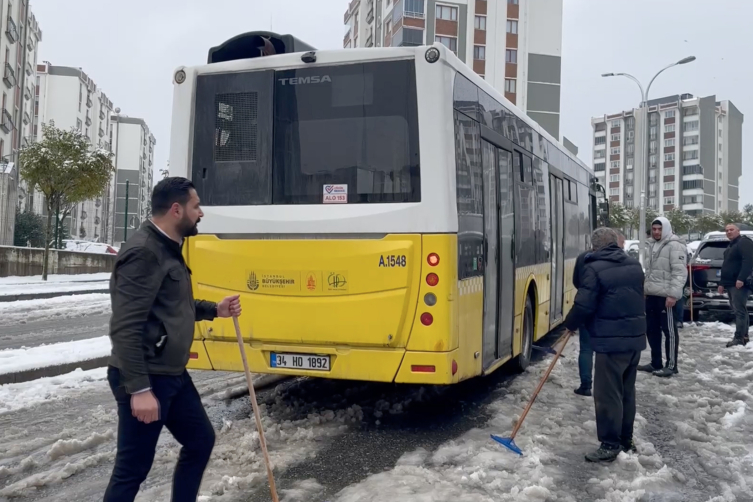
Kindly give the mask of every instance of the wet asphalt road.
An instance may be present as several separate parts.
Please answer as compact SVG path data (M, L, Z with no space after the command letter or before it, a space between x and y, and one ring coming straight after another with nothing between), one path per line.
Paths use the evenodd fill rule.
M45 344L58 343L92 338L108 335L110 314L99 314L90 316L34 321L23 324L16 324L8 326L0 326L0 350L27 347L33 347Z

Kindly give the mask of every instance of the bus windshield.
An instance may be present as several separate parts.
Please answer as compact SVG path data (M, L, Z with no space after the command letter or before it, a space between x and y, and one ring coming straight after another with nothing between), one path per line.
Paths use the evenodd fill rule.
M239 205L419 202L420 197L419 151L415 69L413 60L403 60L244 73L256 92L234 93L223 92L221 81L209 86L216 91L212 97L198 86L194 148L194 180L204 205ZM230 77L219 74L199 78L221 79ZM210 143L200 135L212 134ZM213 131L206 127L206 123L214 123ZM237 81L227 87L239 88Z

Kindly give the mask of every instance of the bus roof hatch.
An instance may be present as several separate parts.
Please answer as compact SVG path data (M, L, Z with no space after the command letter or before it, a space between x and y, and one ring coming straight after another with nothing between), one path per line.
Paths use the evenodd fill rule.
M316 49L291 35L281 35L276 33L264 31L254 31L238 35L209 50L208 57L208 64L244 59L248 59L279 54L286 54L299 52L312 51Z

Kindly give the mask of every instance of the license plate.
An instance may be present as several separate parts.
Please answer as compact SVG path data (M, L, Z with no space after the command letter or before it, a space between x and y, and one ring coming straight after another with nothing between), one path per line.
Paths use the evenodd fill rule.
M321 356L301 354L281 353L271 353L270 358L270 364L272 368L302 369L309 370L330 371L330 356Z

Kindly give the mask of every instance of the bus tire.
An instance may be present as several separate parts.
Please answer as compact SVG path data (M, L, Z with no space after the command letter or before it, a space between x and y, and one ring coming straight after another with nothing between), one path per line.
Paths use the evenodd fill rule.
M518 372L523 372L530 365L534 332L534 313L533 302L530 295L526 295L526 300L525 309L522 322L523 324L522 329L521 352L516 358L515 363L515 367Z

